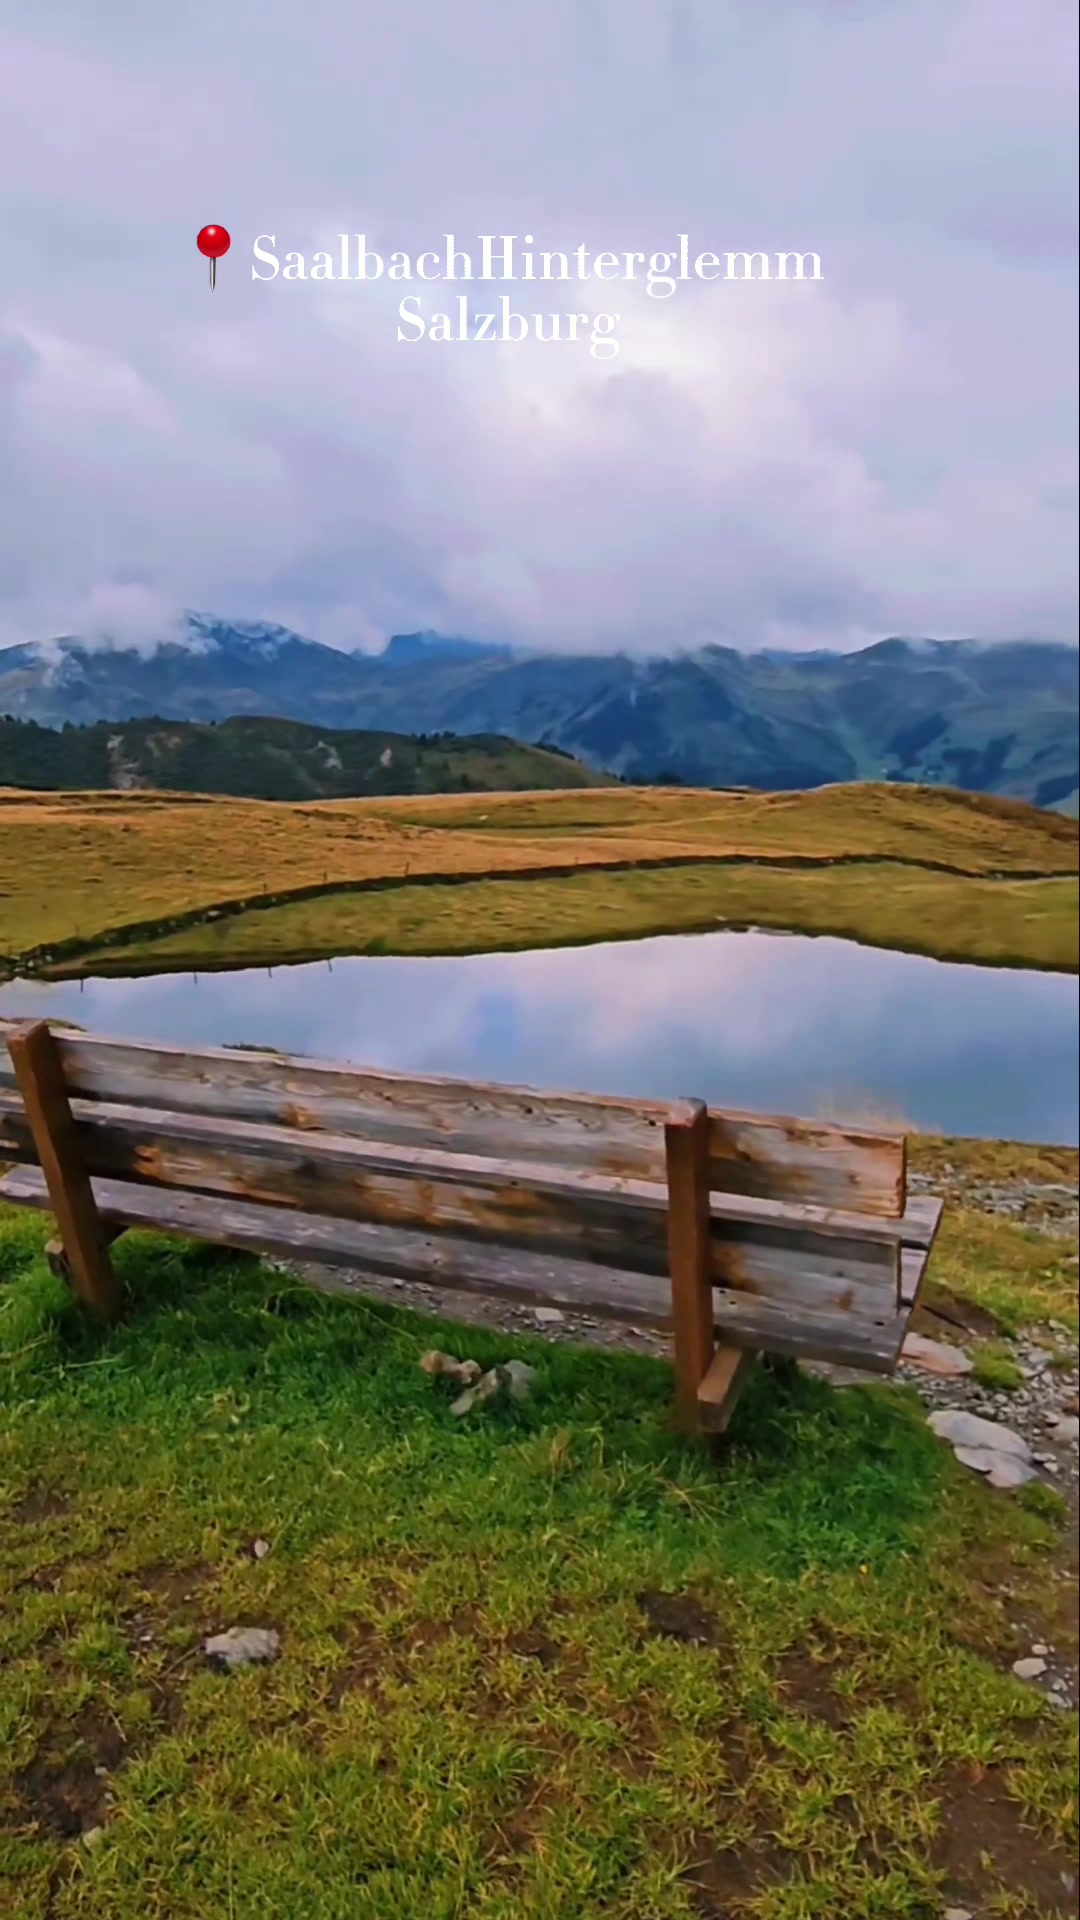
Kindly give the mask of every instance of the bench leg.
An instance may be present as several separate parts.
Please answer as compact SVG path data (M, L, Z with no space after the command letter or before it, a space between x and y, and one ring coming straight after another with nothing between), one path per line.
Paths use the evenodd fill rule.
M721 1342L716 1349L710 1366L698 1390L699 1411L702 1428L707 1433L717 1435L726 1431L747 1378L758 1358L756 1351L736 1348Z
M670 1123L665 1127L667 1168L669 1255L677 1410L680 1427L691 1434L702 1431L699 1391L712 1363L715 1344L710 1232L710 1186L708 1148L709 1117L707 1108L699 1103L692 1119Z
M73 1286L81 1300L103 1319L114 1319L121 1305L121 1295L108 1254L107 1239L79 1147L56 1040L44 1022L9 1031L8 1047L62 1243Z

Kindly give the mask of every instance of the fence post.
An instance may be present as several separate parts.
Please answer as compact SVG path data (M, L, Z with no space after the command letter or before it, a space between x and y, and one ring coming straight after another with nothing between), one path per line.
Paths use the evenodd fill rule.
M671 1119L665 1126L668 1197L668 1232L677 1413L682 1430L696 1434L702 1428L697 1392L712 1363L715 1344L710 1235L709 1115L704 1102L687 1102L686 1118Z
M78 1142L57 1042L47 1024L41 1022L9 1031L8 1048L74 1286L82 1302L107 1321L117 1317L122 1297L107 1250L107 1241Z

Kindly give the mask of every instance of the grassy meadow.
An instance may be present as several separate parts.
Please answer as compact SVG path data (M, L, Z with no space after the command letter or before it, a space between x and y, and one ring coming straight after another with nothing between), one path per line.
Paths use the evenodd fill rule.
M1075 970L1078 963L1077 824L1019 803L928 788L858 785L791 795L626 789L297 804L147 794L0 794L0 959L40 971L231 964L349 952L447 953L581 942L730 925L759 925L840 936L962 960Z
M380 1304L322 1297L251 1261L132 1235L115 1252L132 1307L110 1332L91 1328L42 1261L45 1221L0 1212L0 1906L16 1920L625 1920L937 1920L948 1905L1004 1920L1045 1920L1068 1911L1062 1878L1077 1861L1077 1722L1012 1677L1011 1662L1042 1637L1075 1660L1076 1615L1062 1500L1043 1486L996 1496L934 1440L910 1391L889 1385L839 1392L801 1373L759 1369L718 1449L683 1443L669 1430L670 1372L662 1361L451 1328ZM934 1268L956 1298L1008 1305L983 1365L1004 1367L1010 1324L1050 1316L1076 1329L1074 1245L954 1209ZM433 1344L493 1362L516 1352L539 1370L532 1401L458 1422L418 1359ZM240 1622L280 1632L281 1658L241 1674L213 1673L200 1655L203 1636ZM1076 1155L1034 1154L1033 1176L1076 1169Z

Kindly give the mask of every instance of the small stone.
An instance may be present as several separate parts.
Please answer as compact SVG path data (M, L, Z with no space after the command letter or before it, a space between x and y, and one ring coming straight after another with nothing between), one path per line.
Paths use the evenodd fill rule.
M951 1907L944 1912L942 1920L974 1920L972 1913L966 1908Z
M1017 1678L1026 1682L1034 1681L1042 1676L1047 1670L1047 1664L1044 1658L1038 1657L1021 1658L1013 1663L1012 1671Z
M258 1561L263 1560L271 1551L270 1543L264 1539L260 1538L255 1540L252 1547L252 1551L254 1558Z
M482 1370L478 1362L472 1359L460 1360L449 1354L436 1350L430 1350L423 1355L419 1363L422 1370L432 1376L445 1376L465 1386L472 1386L480 1379Z
M101 1826L95 1826L84 1831L81 1836L83 1845L92 1850L98 1845L105 1836L105 1829Z
M1053 1437L1060 1442L1076 1444L1080 1439L1080 1418L1074 1415L1065 1414L1059 1418L1053 1430Z
M565 1323L567 1316L562 1310L554 1307L541 1306L533 1309L533 1317L537 1324L544 1326L553 1326Z
M959 1348L910 1332L905 1338L900 1357L902 1362L939 1377L952 1378L971 1374L975 1362Z
M489 1403L505 1394L517 1401L529 1399L534 1381L537 1377L535 1370L519 1360L513 1360L506 1364L494 1367L484 1374L451 1404L450 1414L460 1417L471 1411L475 1406Z
M203 1651L212 1664L229 1669L255 1664L263 1664L273 1659L280 1651L281 1639L277 1630L254 1627L235 1627L205 1640Z
M512 1360L506 1364L505 1372L508 1377L511 1397L519 1401L529 1398L537 1377L536 1370L519 1360Z
M1034 1643L1031 1649L1032 1655L1036 1657L1043 1657L1047 1656L1052 1652L1052 1648L1048 1645L1043 1643Z

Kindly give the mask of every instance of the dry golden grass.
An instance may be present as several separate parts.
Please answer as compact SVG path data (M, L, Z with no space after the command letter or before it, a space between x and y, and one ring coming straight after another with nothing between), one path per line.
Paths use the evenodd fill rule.
M470 874L478 880L593 872L610 896L613 867L635 867L632 883L687 862L712 895L726 863L749 861L776 886L770 863L784 863L789 891L803 867L829 871L847 891L862 878L860 861L903 862L893 871L900 884L933 879L934 870L998 885L997 876L1074 876L1077 868L1078 824L1024 805L935 789L853 785L800 794L755 794L625 789L301 805L154 794L0 794L0 951L14 958L73 940L91 946L117 930L314 888ZM697 897L673 907L655 903L660 925L701 924ZM1072 896L1055 891L1052 916L1059 924ZM566 938L594 938L587 913ZM1000 957L1015 957L1015 943L997 939ZM841 930L857 932L846 903ZM715 917L728 907L711 899L706 910ZM784 913L769 924L801 924ZM410 890L422 919L424 895Z

